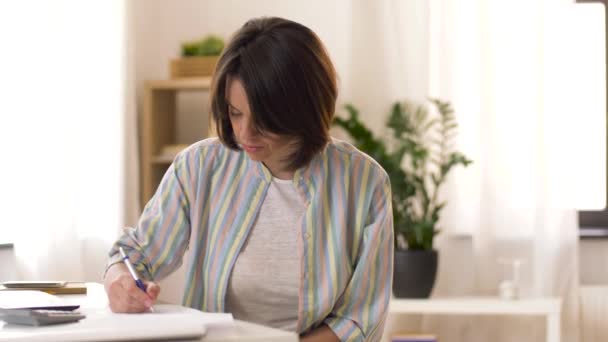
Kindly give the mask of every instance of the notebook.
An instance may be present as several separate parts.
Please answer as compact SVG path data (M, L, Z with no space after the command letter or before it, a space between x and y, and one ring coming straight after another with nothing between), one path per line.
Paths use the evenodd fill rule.
M86 294L87 290L86 283L82 282L66 282L65 285L58 287L32 286L30 287L24 286L17 288L8 288L1 284L0 285L0 291L9 291L32 290L36 290L43 291L50 294Z

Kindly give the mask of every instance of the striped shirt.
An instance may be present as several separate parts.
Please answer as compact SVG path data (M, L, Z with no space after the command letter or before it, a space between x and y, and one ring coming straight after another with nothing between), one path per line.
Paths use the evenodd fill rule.
M303 334L323 324L327 324L342 341L379 341L382 335L391 291L393 264L393 222L389 179L385 171L371 158L345 142L333 140L306 166L295 171L293 181L306 206L297 235L298 253L301 257L297 331ZM111 248L109 264L119 261L118 247L122 245L142 276L148 279L161 279L179 267L186 249L190 247L183 304L203 311L220 312L225 311L225 297L232 268L260 208L272 178L270 171L261 163L250 159L244 152L227 149L215 137L194 144L179 154L166 172L155 194L145 207L135 229L126 229L124 234Z

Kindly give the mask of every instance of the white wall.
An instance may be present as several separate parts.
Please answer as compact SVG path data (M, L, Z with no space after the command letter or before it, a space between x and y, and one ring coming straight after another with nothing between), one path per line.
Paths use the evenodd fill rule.
M13 245L8 243L4 243L0 242L0 282L14 280L18 280L17 275L16 266L17 264L14 252Z
M280 16L303 23L316 32L326 44L340 75L344 76L347 66L343 61L347 60L345 55L349 41L347 34L349 16L342 15L343 12L349 12L349 1L324 1L320 0L302 1L280 1L276 0L250 1L211 1L189 0L170 1L158 0L135 0L133 6L135 17L135 47L136 69L135 74L138 99L142 97L142 82L147 79L163 79L169 76L168 64L170 59L179 57L181 42L196 39L209 34L216 34L227 39L250 18L261 16ZM178 139L183 143L194 142L206 128L207 98L195 93L187 94L181 93L178 103L178 117L189 125L178 125Z
M580 273L581 285L608 285L608 241L604 239L600 239L598 240L582 240L580 244L580 257L579 261L580 265Z
M195 39L211 33L227 38L250 18L261 16L280 16L302 23L316 32L325 44L338 72L340 88L338 113L345 102L353 102L361 111L361 115L375 131L380 131L391 103L397 99L424 99L427 94L428 47L425 38L428 34L424 22L428 8L427 1L385 2L381 5L373 1L321 0L295 1L264 0L258 1L184 0L174 1L152 0L133 0L136 67L135 75L138 98L141 98L142 81L148 79L168 78L168 64L170 59L178 57L180 52L180 42ZM197 117L191 114L206 110L206 101L201 96L185 94L180 101L180 114L190 122L196 122ZM193 126L178 127L178 134L184 144L195 139L204 125L204 119ZM379 33L389 30L394 35L383 35ZM395 12L404 13L398 17L392 16ZM344 137L338 132L333 132L339 137ZM406 46L395 50L394 46Z

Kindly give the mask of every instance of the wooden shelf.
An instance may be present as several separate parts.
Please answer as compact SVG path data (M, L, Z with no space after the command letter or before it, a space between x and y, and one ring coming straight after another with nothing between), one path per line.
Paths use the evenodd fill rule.
M198 77L196 78L184 78L164 80L150 80L145 82L145 86L149 88L153 89L180 90L192 90L209 89L211 85L211 77Z
M143 110L141 118L141 162L140 169L141 187L140 198L142 207L146 204L155 192L168 166L172 163L175 156L162 154L163 146L176 144L177 98L178 93L184 91L192 91L207 92L211 85L211 77L199 77L197 78L185 78L162 80L148 80L144 82ZM200 139L206 138L210 135L201 134Z
M152 158L151 161L152 164L163 165L167 164L167 165L172 163L175 157L176 156L171 156L159 155Z

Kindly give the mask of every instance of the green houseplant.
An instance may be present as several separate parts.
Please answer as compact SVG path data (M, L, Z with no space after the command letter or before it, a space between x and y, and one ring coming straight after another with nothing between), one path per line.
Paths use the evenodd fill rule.
M376 137L359 118L359 111L351 104L345 105L350 117L343 119L336 116L334 123L348 133L357 147L371 156L387 171L391 182L396 254L394 291L396 296L411 297L428 297L433 287L437 265L437 254L433 247L434 238L439 232L438 223L441 212L447 203L439 199L439 191L452 167L459 165L467 166L472 162L463 154L453 149L452 143L456 133L457 125L451 105L438 99L429 99L430 104L434 107L436 115L431 115L425 106L406 103L395 103L385 125L392 133L384 137ZM398 287L408 281L418 288L407 290ZM428 279L431 288L420 288L421 279ZM426 274L410 275L418 269ZM408 274L402 275L400 267Z
M182 57L203 56L219 56L224 48L224 41L220 37L212 35L211 35L199 40L182 43Z
M181 44L181 58L171 60L170 67L171 78L196 77L203 77L212 75L220 55L224 48L224 42L222 38L214 35L210 35L198 40L185 42Z

